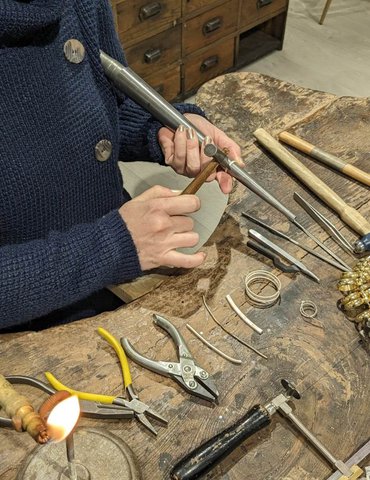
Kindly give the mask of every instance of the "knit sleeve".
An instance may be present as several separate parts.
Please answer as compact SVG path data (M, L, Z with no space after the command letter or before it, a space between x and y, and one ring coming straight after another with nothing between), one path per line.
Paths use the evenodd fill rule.
M119 283L138 277L141 273L137 252L130 235L118 211L114 210L94 223L79 225L66 232L53 232L45 239L31 241L26 243L0 247L0 329L16 326L71 304L108 285Z
M147 160L164 164L164 157L158 142L157 135L159 130L163 125L144 109L135 102L126 96L120 95L119 116L119 132L120 140L119 159L125 161ZM127 62L118 37L114 27L114 23L110 4L108 0L104 0L100 3L99 16L100 48L118 61L127 66ZM175 104L175 106L181 113L194 113L205 116L203 110L194 104L186 103Z

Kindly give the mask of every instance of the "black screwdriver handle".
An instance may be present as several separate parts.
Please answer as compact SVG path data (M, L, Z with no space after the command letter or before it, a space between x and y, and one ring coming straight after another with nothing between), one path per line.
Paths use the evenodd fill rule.
M252 408L239 420L234 424L201 445L190 453L176 464L171 472L171 478L174 480L195 480L206 474L227 456L247 438L271 423L271 418L266 408L260 405L257 405Z

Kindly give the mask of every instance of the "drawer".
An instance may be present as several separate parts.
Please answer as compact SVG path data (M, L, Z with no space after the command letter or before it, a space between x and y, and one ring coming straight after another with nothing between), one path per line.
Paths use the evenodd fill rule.
M126 58L131 68L139 75L148 75L148 72L152 73L166 68L173 63L180 62L181 56L181 24L163 32L143 41L138 44L126 49Z
M223 42L220 42L204 51L201 55L196 55L185 60L184 69L184 87L186 92L189 92L198 87L205 82L224 72L232 67L234 62L234 51L235 39L231 38Z
M237 27L238 0L229 0L229 1L194 18L184 23L183 30L183 46L185 55L186 55L212 43L221 38L235 31Z
M241 7L241 13L239 29L252 24L256 24L260 20L265 20L275 15L275 13L287 6L289 0L242 0Z
M202 9L206 7L212 6L212 3L216 3L217 0L212 0L214 1L208 0L182 0L183 2L183 15L187 15L196 11Z
M145 81L160 93L166 100L171 101L175 99L180 95L181 91L181 74L180 65L173 68L166 71L161 71L145 77Z
M172 25L175 25L181 16L181 3L177 0L162 0L158 1L144 0L124 0L116 3L117 21L117 27L120 39L124 45L132 44L168 28Z

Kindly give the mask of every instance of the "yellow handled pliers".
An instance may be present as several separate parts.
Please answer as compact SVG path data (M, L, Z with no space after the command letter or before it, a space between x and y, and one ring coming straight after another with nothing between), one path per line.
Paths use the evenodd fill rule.
M150 430L154 435L158 434L145 415L147 414L166 425L168 422L158 413L139 399L133 388L131 375L127 358L123 348L115 337L103 328L99 327L97 331L114 349L120 361L124 386L124 392L126 392L130 400L126 400L123 396L113 396L89 393L74 390L64 385L49 372L46 372L45 375L50 384L57 390L65 390L83 400L88 400L105 404L111 404L113 409L117 406L125 407L132 410L137 420Z

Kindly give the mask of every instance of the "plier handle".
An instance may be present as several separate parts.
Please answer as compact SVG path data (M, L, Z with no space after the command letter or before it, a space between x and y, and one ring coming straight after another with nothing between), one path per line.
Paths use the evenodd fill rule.
M130 399L126 399L122 396L112 396L79 391L70 388L64 385L49 372L45 373L46 378L56 390L65 390L83 400L88 400L101 403L106 405L105 409L115 409L119 407L128 409L132 412L134 417L153 433L156 435L156 431L149 421L146 414L165 425L169 422L153 409L139 399L134 390L132 383L132 379L127 358L125 352L117 339L105 329L99 327L98 332L114 349L120 361L124 390Z
M133 410L118 406L114 409L103 408L94 401L80 400L81 415L88 418L105 419L128 419L133 418L134 414ZM28 385L43 391L52 396L57 390L49 385L40 380L30 376L18 375L9 375L5 377L10 384L19 384ZM9 418L0 417L0 427L7 427L12 428L12 422ZM62 390L66 390L63 387Z
M199 366L195 361L182 335L170 321L159 315L153 314L153 322L167 332L171 337L177 347L178 352L179 362L172 362L156 361L148 358L136 351L127 338L121 338L121 343L125 351L129 357L142 366L162 375L167 376L172 378L190 393L213 402L217 400L219 393L211 377L207 371Z

